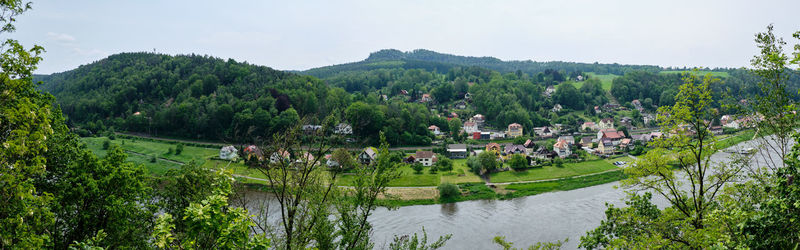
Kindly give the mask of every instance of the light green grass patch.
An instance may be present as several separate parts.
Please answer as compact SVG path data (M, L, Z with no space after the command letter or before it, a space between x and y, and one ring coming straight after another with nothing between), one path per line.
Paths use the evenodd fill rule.
M599 160L595 161L588 161L577 163L567 163L561 168L553 166L546 166L539 168L530 169L522 171L505 171L491 174L490 177L491 182L496 183L526 181L542 180L562 178L589 174L602 172L610 170L617 169L617 167L604 160Z
M710 71L693 71L689 70L687 71L674 70L670 71L661 71L658 73L663 74L678 74L691 73L698 76L704 76L710 73L712 77L729 77L729 76L728 72Z

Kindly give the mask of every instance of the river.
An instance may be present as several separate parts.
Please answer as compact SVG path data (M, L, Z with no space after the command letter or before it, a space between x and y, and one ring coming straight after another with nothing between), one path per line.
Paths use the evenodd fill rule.
M444 234L453 234L443 249L500 249L493 241L494 236L505 236L507 240L513 242L515 247L524 248L539 242L569 239L564 245L563 249L576 249L582 236L588 231L596 228L605 217L606 203L622 206L627 195L624 188L616 188L619 182L605 184L568 191L553 192L507 200L484 200L470 201L447 204L408 206L392 210L378 208L369 219L374 228L373 236L377 248L386 248L395 235L421 233L423 226L429 235L429 243ZM712 157L713 161L724 161L731 155L720 151ZM654 194L653 202L663 208L667 204L666 200ZM753 147L753 142L745 142L734 147ZM758 154L753 154L754 163L759 165Z

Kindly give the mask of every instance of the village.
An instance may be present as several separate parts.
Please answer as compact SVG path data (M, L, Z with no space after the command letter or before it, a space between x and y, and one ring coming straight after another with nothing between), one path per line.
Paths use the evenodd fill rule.
M427 127L433 140L433 146L405 147L391 151L393 162L405 164L419 174L427 167L430 173L453 170L453 160L462 165L470 165L469 161L463 160L472 157L477 158L483 154L490 155L496 160L498 166L490 168L467 166L457 174L464 177L466 170L485 177L492 173L507 171L521 171L555 165L560 167L565 163L576 163L601 159L625 157L623 161L613 161L613 165L620 167L649 149L648 144L659 138L666 136L657 125L655 106L645 106L637 99L623 105L612 103L593 107L591 114L581 114L586 120L570 124L555 124L527 129L519 123L512 123L501 129L490 126L483 114L469 114L469 94L465 94L466 99L438 106L429 94L423 94L417 102L429 105L432 111L449 120L468 117L457 133L442 131L436 124ZM342 156L334 156L334 152L324 155L318 161L312 153L298 151L295 156L285 149L278 149L265 158L265 153L255 145L248 145L237 148L231 145L222 148L219 155L220 160L238 160L240 150L246 160L259 159L273 163L294 160L294 163L313 162L326 165L332 170L348 171L353 168L352 164L341 164ZM715 135L731 134L752 126L753 118L723 115L713 121L707 121L709 131ZM351 125L343 121L327 131L320 125L304 125L300 128L305 136L328 136L342 138L348 143L356 142ZM372 147L357 148L351 147L341 147L346 149L354 163L372 166L378 159L379 149ZM564 110L560 104L554 104L550 111L555 115L571 115L574 111ZM548 96L555 92L555 86L549 86L543 94ZM690 128L682 131L692 132Z

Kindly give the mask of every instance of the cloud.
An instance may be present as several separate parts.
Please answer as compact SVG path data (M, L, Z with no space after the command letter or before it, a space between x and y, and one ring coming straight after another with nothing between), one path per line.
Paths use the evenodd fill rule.
M74 36L67 34L63 33L47 32L47 35L48 39L64 44L68 44L76 42L76 40Z

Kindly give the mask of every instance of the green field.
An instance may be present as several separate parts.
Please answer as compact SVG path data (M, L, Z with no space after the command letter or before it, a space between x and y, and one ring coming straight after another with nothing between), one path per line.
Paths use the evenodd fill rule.
M171 169L176 169L180 167L180 164L163 160L158 160L154 163L150 161L151 156L145 156L136 154L128 153L128 161L144 165L150 174L157 175L162 175ZM82 138L82 141L86 144L88 149L95 153L99 157L104 157L108 152L102 148L102 142L108 138L102 137L90 138ZM126 140L126 145L120 145L122 140L118 139L109 142L122 146L126 150L135 144L131 140ZM134 147L137 148L141 147L141 144Z
M662 71L658 73L663 74L681 74L689 72L699 76L704 76L707 74L711 74L711 76L716 77L727 77L729 76L728 72L708 71L699 71L695 72L690 70L686 71L682 71L674 70L672 71Z
M569 177L588 174L596 173L616 169L618 168L609 162L618 161L616 160L595 160L576 163L567 163L561 168L553 166L546 166L539 168L535 168L522 171L513 171L515 170L493 173L490 176L491 182L496 183L543 180Z
M595 175L549 181L514 184L507 185L505 189L515 191L508 194L509 198L517 197L540 194L540 193L556 191L564 191L608 183L615 181L621 180L626 178L625 174L621 171L612 171Z
M592 73L594 72L588 72L587 74L592 77L594 78L598 78L601 82L602 84L602 88L607 91L610 91L612 83L612 82L615 78L619 77L619 75L611 74L603 74L603 75Z

